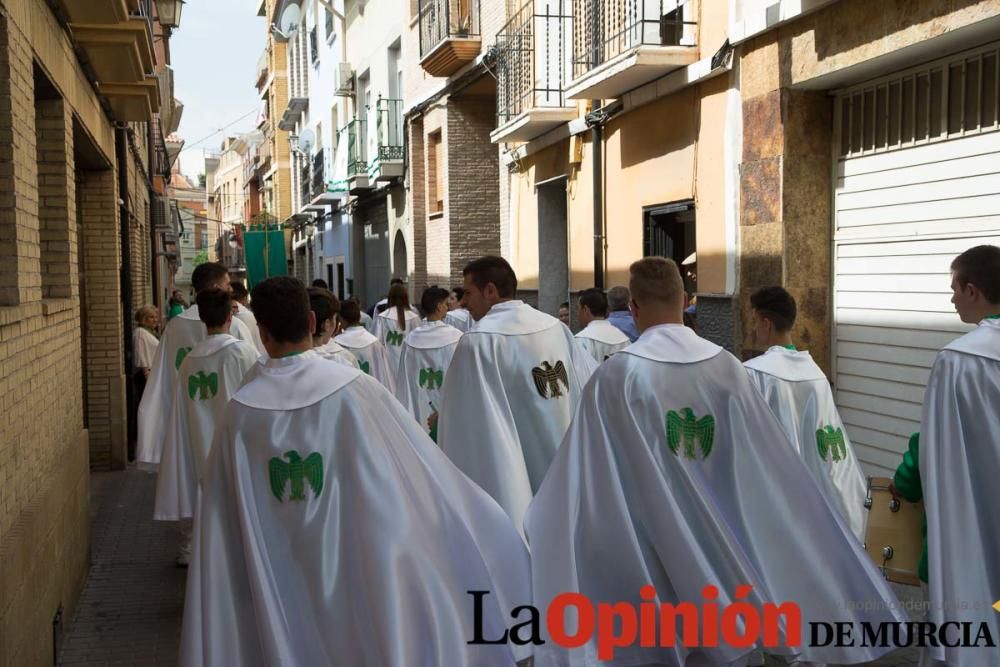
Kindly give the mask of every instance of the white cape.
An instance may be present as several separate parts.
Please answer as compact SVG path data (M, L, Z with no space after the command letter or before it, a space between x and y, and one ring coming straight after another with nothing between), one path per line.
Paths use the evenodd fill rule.
M641 587L651 585L657 590L657 604L689 601L701 608L703 587L711 583L719 589L719 609L732 602L737 585L754 586L748 602L759 610L764 602L796 602L802 611L802 645L809 644L809 621L904 621L906 612L887 610L897 599L837 511L832 510L789 445L783 431L735 357L679 324L649 328L637 342L602 365L586 389L578 413L526 517L525 528L532 554L534 605L541 607L561 592L582 592L594 603L623 601L638 607ZM851 663L874 659L891 648L804 648L768 648L769 653L797 654L799 660ZM691 652L682 646L644 649L636 645L616 651L613 665L683 665ZM598 664L594 643L568 653L550 642L535 649L535 667ZM698 649L711 665L743 659L751 650L730 647L721 642L717 649ZM844 607L850 601L862 603L855 612Z
M392 366L385 348L374 335L370 334L364 327L358 326L349 328L332 340L353 354L359 363L359 368L379 381L392 393L395 388L395 373Z
M428 418L435 409L440 410L442 389L453 356L462 332L441 321L424 323L408 335L404 343L395 383L396 387L395 396L414 417L425 430Z
M161 338L150 374L139 406L138 423L137 462L143 467L154 468L159 464L166 432L170 422L176 386L177 371L186 355L201 341L207 337L207 329L200 319L196 304L170 320ZM252 342L252 335L245 325L234 316L229 333L240 340Z
M404 328L400 328L396 316L397 308L390 308L375 316L375 336L384 346L388 354L393 375L398 371L403 343L406 336L420 325L421 321L420 316L410 310L404 311Z
M321 357L354 368L360 368L359 362L353 353L343 347L331 338L325 345L312 349Z
M605 319L595 319L576 335L576 340L598 363L602 363L612 355L626 348L630 343L628 337L620 330Z
M1000 616L990 606L1000 598L1000 514L995 510L997 481L1000 477L1000 320L985 320L978 328L955 341L939 353L933 367L924 400L920 437L920 468L927 521L930 620L940 625L946 621L972 622L974 637L980 622L987 622L994 641L1000 644ZM929 649L935 659L945 661L952 667L994 667L1000 664L1000 648L945 648Z
M468 646L473 633L474 605L469 590L490 590L483 602L485 637L497 637L508 624L512 607L530 601L530 566L526 547L504 512L488 496L463 477L383 387L362 373L311 355L270 361L256 379L237 392L217 433L209 475L203 486L186 597L180 661L181 665L300 666L340 665L383 667L437 665L453 667L509 667L528 653L511 645Z
M251 341L261 355L266 352L260 337L256 319L252 311L238 302L235 302L237 306L237 310L235 317L245 324L251 335Z
M196 507L198 484L205 476L210 449L216 425L221 422L230 398L242 384L247 371L254 367L259 356L252 344L225 334L209 337L197 344L185 358L179 370L180 381L177 385L172 414L158 472L154 520L175 521L192 517Z
M375 331L375 322L373 318L367 313L362 311L360 314L361 318L361 325L367 330L374 335Z
M808 353L774 346L765 353L745 363L751 379L777 418L820 489L834 508L841 512L856 537L863 542L867 513L864 504L867 493L867 483L846 430L839 415L828 379Z
M445 323L463 332L466 332L475 324L468 310L463 308L458 308L447 313L444 319Z
M571 420L584 386L596 367L596 362L576 344L570 331L558 320L519 301L509 301L495 306L459 341L445 382L439 421L439 444L455 464L498 501L520 528L524 511L541 482ZM562 368L565 375L561 377L554 369Z

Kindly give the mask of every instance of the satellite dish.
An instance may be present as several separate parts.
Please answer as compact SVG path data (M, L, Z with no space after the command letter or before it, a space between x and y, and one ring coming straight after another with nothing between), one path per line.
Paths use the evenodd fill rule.
M307 155L311 154L313 146L315 145L315 133L307 128L300 133L298 141L300 152Z
M301 9L299 5L294 3L288 5L282 13L278 23L280 32L289 39L296 33L300 25L301 19Z

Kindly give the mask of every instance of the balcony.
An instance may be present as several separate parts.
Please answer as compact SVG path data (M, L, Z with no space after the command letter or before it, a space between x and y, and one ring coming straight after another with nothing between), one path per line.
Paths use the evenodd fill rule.
M494 143L511 143L528 141L559 125L574 119L577 115L576 106L566 100L563 90L572 72L567 43L572 26L568 0L528 0L497 35L497 129L490 136Z
M309 99L306 97L292 97L289 101L287 106L278 125L278 130L289 131L294 131L302 115L309 108Z
M99 92L107 98L116 120L130 122L148 122L154 114L159 112L160 96L157 77L149 76L143 82L134 84L104 83L97 84Z
M573 0L573 80L567 85L566 96L570 99L607 99L614 98L698 60L696 41L696 22L685 19L694 15L689 4L676 0Z
M319 212L326 212L328 206L338 203L343 196L329 187L327 163L328 152L322 149L312 157L312 170L311 193L308 203L308 209Z
M370 182L389 181L402 177L404 172L405 149L404 144L403 101L398 99L378 98L376 107L377 155L373 156L368 165L368 174Z
M311 186L310 161L304 157L300 157L301 165L299 169L299 209L300 211L306 208L310 200L311 194Z
M267 48L265 48L258 60L255 86L260 92L269 75L269 52Z
M347 180L349 192L355 193L371 189L367 168L367 122L356 118L347 125Z
M441 77L449 76L476 59L481 51L480 0L419 0L420 66L432 76ZM500 0L487 0L494 3Z

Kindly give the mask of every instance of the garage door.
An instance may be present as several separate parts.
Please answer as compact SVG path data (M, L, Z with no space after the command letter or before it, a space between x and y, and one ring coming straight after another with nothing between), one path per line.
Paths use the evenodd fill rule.
M840 411L867 474L887 474L897 466L909 435L918 430L923 394L936 351L971 328L961 323L950 302L950 263L957 254L977 244L1000 244L1000 134L998 102L1000 50L993 44L839 92L836 104L837 143L834 270L834 363L836 395Z

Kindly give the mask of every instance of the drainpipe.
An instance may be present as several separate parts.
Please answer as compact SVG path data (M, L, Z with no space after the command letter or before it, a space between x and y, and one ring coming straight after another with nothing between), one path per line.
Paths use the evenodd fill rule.
M591 124L593 155L593 219L594 261L594 287L598 289L604 289L604 254L603 185L603 134L602 119L594 118ZM598 107L599 100L591 100L591 108L596 111ZM592 119L588 116L588 122Z
M150 239L149 237L153 303L157 308L161 307L159 287L159 258L157 254L156 239L157 232L152 213L153 208L158 206L158 197L153 185L154 171L157 166L156 159L155 134L153 122L148 122L147 127L147 143L150 180L148 185L150 208Z
M121 253L120 283L122 299L122 312L123 318L122 327L125 374L127 422L131 415L131 407L135 399L132 382L134 353L132 342L132 316L131 312L132 302L131 251L130 238L129 181L128 158L128 128L119 125L116 129L116 154L118 166L118 198L120 210L120 231ZM127 461L122 461L123 468Z

